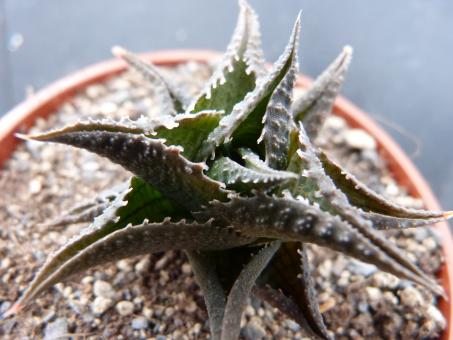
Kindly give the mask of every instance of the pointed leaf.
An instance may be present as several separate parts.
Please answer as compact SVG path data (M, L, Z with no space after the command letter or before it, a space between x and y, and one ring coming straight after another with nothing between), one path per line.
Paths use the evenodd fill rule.
M210 327L210 333L212 340L218 340L221 338L222 324L226 302L226 293L218 275L215 259L209 252L191 251L186 251L191 264L194 274L196 280L201 289L206 305L209 317Z
M176 223L167 219L159 223L150 223L146 221L142 224L133 226L130 225L122 229L114 231L104 237L99 239L74 253L63 262L59 262L58 266L51 272L47 272L39 282L35 281L8 314L17 312L33 298L54 284L64 280L75 274L82 272L92 267L129 257L167 250L196 249L202 250L232 248L249 243L252 239L243 237L232 231L224 228L215 227L209 222L203 224L195 223L189 223L184 220ZM68 246L63 246L59 253L67 253Z
M211 335L214 340L219 340L221 336L222 325L227 296L240 273L253 256L252 252L259 252L262 246L257 246L247 245L246 247L242 247L223 250L209 251L189 251L187 252L194 271L195 277L202 290L210 318Z
M142 76L152 84L153 88L156 93L156 97L159 102L158 106L162 108L163 114L174 116L179 112L183 112L188 104L189 100L176 85L172 83L170 79L165 79L164 77L154 65L141 59L136 55L120 47L117 46L112 49L114 55L123 59L134 69L139 72Z
M274 241L259 251L243 269L234 283L228 296L227 300L222 328L222 340L234 340L239 337L241 316L247 303L247 300L254 285L256 280L262 271L267 265L278 249L281 245L281 241Z
M288 161L289 153L291 146L291 135L297 128L294 122L290 109L292 102L294 84L296 75L298 71L298 59L297 54L300 31L300 26L296 26L296 31L294 35L294 42L291 43L293 47L293 51L290 58L291 62L289 69L272 94L266 109L263 119L264 126L260 137L258 143L264 140L266 156L266 163L272 168L280 170L286 169Z
M78 223L89 222L93 221L94 218L98 216L109 206L111 202L125 191L130 186L130 178L128 180L113 188L103 192L93 199L84 202L75 206L61 216L49 222L44 223L43 226L50 228L56 228Z
M216 201L212 202L208 208L195 214L199 218L215 216L216 224L231 225L243 234L258 237L279 239L285 241L295 241L312 243L327 247L358 259L375 265L382 270L418 283L437 294L443 294L443 289L413 265L407 265L410 261L403 256L398 257L386 248L391 243L383 239L377 240L368 236L372 233L366 233L339 218L321 210L308 202L287 197L282 198L270 197L259 193L254 197L232 197L229 203L225 203ZM417 270L412 270L413 266Z
M300 28L299 17L297 19L289 42L283 53L271 69L270 74L259 81L254 90L246 95L243 101L238 103L233 107L232 112L221 120L218 127L209 135L202 148L200 155L206 158L212 154L217 146L224 142L228 142L232 134L239 146L255 148L256 142L261 133L262 125L261 121L266 107L272 93L286 74L290 67L294 51L295 37Z
M275 170L271 168L264 162L259 158L259 156L250 149L246 148L240 148L238 151L242 158L244 162L246 167L250 169L256 170L260 172L267 173L271 173L275 172Z
M390 216L403 218L420 219L443 218L446 213L439 211L427 211L408 208L395 204L372 190L333 160L329 158L327 154L323 152L319 152L318 154L327 175L333 180L335 184L347 197L350 203L364 210Z
M284 242L280 248L260 277L259 284L265 287L269 285L274 289L282 291L284 296L288 297L293 301L294 305L289 311L297 317L296 321L303 327L320 338L326 339L330 338L323 320L321 313L320 313L308 260L304 244L293 242Z
M352 227L376 247L390 257L397 263L412 273L422 278L427 282L431 281L433 286L436 286L433 280L425 275L417 266L410 261L400 249L386 239L374 229L371 221L367 220L363 217L363 212L349 203L346 196L337 188L332 180L325 172L313 146L310 141L304 129L303 125L299 121L299 149L294 156L290 165L295 172L302 173L301 180L301 186L292 192L296 195L301 195L313 203L335 215L339 215L343 219ZM293 159L298 157L297 162ZM438 290L439 294L443 291Z
M102 214L102 213L110 204L106 202L104 203L97 203L96 205L86 208L82 211L77 213L73 213L72 211L67 212L61 216L58 217L52 221L41 224L41 226L51 229L59 228L64 227L75 224L84 223L93 221L93 219Z
M411 218L402 218L385 215L372 212L365 212L361 215L372 222L374 228L379 230L396 229L402 229L419 227L433 225L439 222L445 221L450 218L453 217L453 213L450 212L444 213L442 217L434 218L427 218L423 219L419 218L415 219Z
M255 87L256 80L262 73L264 69L264 62L262 56L259 28L259 24L255 13L251 7L244 1L239 1L240 11L237 24L234 32L225 54L202 92L189 107L189 111L194 112L211 109L218 110L224 110L228 115L231 111L234 104L242 100L247 93Z
M261 45L261 39L260 26L258 16L254 10L246 0L239 0L240 11L244 11L245 15L247 32L246 31L247 39L247 45L243 53L244 57L243 58L248 66L246 71L248 74L253 73L256 75L256 79L262 77L266 71L265 62Z
M352 56L352 48L349 46L345 46L342 52L324 72L315 80L313 84L294 104L292 110L296 121L302 121L309 137L313 139L317 136L320 128L326 117L330 114L334 100L338 94L349 66Z
M131 120L128 118L124 118L120 120L104 119L91 119L80 121L70 125L65 126L61 128L50 130L40 134L32 135L25 135L18 133L16 136L25 140L32 140L45 141L63 135L63 134L76 133L83 131L87 132L94 131L119 132L135 134L153 135L156 128L165 127L169 129L177 126L173 118L165 118L156 120L142 116L137 120Z
M61 248L49 257L28 288L21 298L19 304L23 302L28 301L37 294L37 289L56 271L69 260L88 247L112 232L123 228L129 224L134 224L141 223L144 219L148 218L154 221L162 221L166 216L173 215L176 219L188 215L182 208L176 206L156 190L138 178L131 178L129 187L114 199L105 211L93 221L91 225L83 230L79 235L72 238Z
M301 327L302 335L311 339L315 339L319 338L317 334L312 330L300 308L293 299L288 297L280 290L275 289L268 285L266 286L255 286L252 291L254 295L270 304L274 308L276 308L289 317L298 323Z
M226 187L229 188L234 189L239 192L249 192L254 189L261 190L266 190L277 186L281 186L288 183L288 182L297 180L297 176L293 173L285 171L279 171L268 168L270 171L266 173L251 169L245 167L227 157L222 157L214 161L207 173L210 178L225 183Z
M203 174L204 164L200 163L192 163L182 156L180 147L165 145L163 140L149 138L142 134L122 132L122 128L115 131L105 130L103 126L90 126L89 130L83 126L76 126L69 130L65 129L49 133L26 137L30 139L62 143L85 149L108 158L113 162L121 165L155 187L165 195L189 210L194 210L213 199L226 199L226 194L221 188L221 183L212 180Z

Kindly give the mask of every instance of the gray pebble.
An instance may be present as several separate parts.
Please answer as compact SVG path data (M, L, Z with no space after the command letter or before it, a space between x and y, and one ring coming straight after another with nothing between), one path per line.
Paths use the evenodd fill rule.
M98 315L103 314L106 310L112 306L113 302L111 299L106 298L99 296L95 298L95 299L91 305L91 309L94 314Z
M7 311L11 305L11 302L7 301L5 301L0 304L0 315Z
M349 129L351 130L347 130L344 136L346 144L353 148L363 150L372 150L376 149L376 141L366 132L360 129Z
M369 307L368 303L367 303L363 301L362 301L358 303L358 310L363 313L368 313L369 311Z
M427 310L427 314L434 322L439 329L440 330L445 329L447 323L445 318L438 308L432 305L429 305Z
M50 323L47 324L45 328L45 333L44 340L57 340L67 339L69 338L63 335L69 334L68 333L68 324L66 319L64 318L59 318L54 321Z
M110 283L101 280L97 280L94 284L94 290L93 288L94 294L95 296L100 297L111 299L115 297L115 292L112 287Z
M299 324L292 320L289 319L285 321L286 325L291 331L296 332L300 331L301 328Z
M424 303L424 299L420 292L416 288L409 286L399 292L399 294L402 304L412 307L418 306L422 306Z
M253 340L262 339L265 337L266 333L262 326L254 322L250 322L242 329L242 333L246 340Z
M138 330L142 329L146 329L148 326L148 321L145 317L141 316L133 319L131 324L132 328Z
M117 303L116 308L119 314L123 316L126 316L132 314L134 310L134 305L132 302L128 301L121 301Z
M377 270L376 266L359 261L351 259L351 262L348 268L352 273L367 277L375 273Z

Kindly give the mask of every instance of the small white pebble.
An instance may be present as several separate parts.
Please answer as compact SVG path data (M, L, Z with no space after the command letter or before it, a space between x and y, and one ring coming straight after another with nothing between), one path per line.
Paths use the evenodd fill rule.
M1 265L0 266L1 269L5 269L9 268L11 264L11 260L9 258L5 258L0 261Z
M108 309L112 306L113 302L111 299L99 296L95 298L95 299L91 305L91 309L94 314L98 315L102 314Z
M105 102L101 104L100 108L100 112L106 115L111 115L117 111L117 106L115 103L111 102Z
M166 317L170 317L174 314L174 310L175 311L173 307L169 307L167 308L166 308L164 313Z
M123 301L118 302L116 305L116 309L120 315L125 316L127 316L133 313L134 309L134 305L132 302L123 300Z
M346 127L346 123L344 119L340 117L334 115L330 115L326 120L324 124L325 124L325 128L334 129L332 130L338 131Z
M197 306L195 302L194 301L190 301L192 302L187 303L184 308L185 311L189 313L193 313L197 310Z
M373 137L372 137L366 132L360 129L351 129L346 132L344 136L345 140L345 141L350 147L363 150L372 150L376 149L376 142Z
M169 257L165 256L163 257L156 262L155 267L156 270L161 270L166 264L168 260L168 258Z
M433 237L430 237L423 240L423 244L428 250L432 251L439 247L439 245Z
M137 263L134 268L137 273L145 273L147 270L149 266L149 257L147 256L143 258L138 262Z
M94 280L93 276L85 276L81 281L83 285L87 285L92 284Z
M112 287L110 283L101 280L97 280L94 284L94 295L98 297L102 297L106 298L111 299L115 297L115 292Z
M121 270L122 271L128 272L132 270L132 267L129 261L127 260L121 260L116 263L117 268Z
M153 315L153 310L151 308L145 307L142 311L144 316L149 319L151 319Z
M251 305L247 305L245 308L244 313L247 317L251 317L256 315L255 310Z
M133 329L138 329L136 330L145 329L148 327L148 321L145 317L141 316L140 317L134 318L132 321L131 325Z
M42 182L38 179L33 179L29 184L29 190L30 194L36 194L40 192L42 188Z
M380 272L376 272L372 277L372 281L375 286L383 288L395 289L398 285L400 281L398 278L388 273Z
M380 289L375 287L366 287L366 292L368 296L369 300L374 302L380 300L382 297L382 293Z
M416 288L409 286L399 292L399 294L402 304L411 307L421 306L424 304L424 300L422 295L421 294Z
M399 194L399 190L398 186L394 183L390 183L386 188L386 191L388 195L393 196L397 196Z
M187 275L191 273L192 272L191 265L188 263L184 263L182 266L182 272Z
M427 310L427 314L433 319L440 329L445 329L446 325L446 321L445 318L438 308L432 305L429 305Z

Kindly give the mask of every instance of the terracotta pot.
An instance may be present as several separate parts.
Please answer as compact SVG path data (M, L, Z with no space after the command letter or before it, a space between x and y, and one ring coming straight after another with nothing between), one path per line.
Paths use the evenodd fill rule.
M83 69L56 82L40 91L5 115L0 121L0 166L9 158L20 141L14 136L15 132L25 131L32 125L38 117L45 117L52 114L60 105L86 86L103 81L122 72L126 69L126 64L122 61L117 59L105 61ZM387 162L392 173L398 182L408 190L410 194L423 200L427 209L440 211L440 207L429 186L408 157L389 135L362 111L344 98L340 97L336 101L334 107L335 114L344 118L351 126L358 127L366 131L376 139L380 153ZM447 328L443 335L442 339L453 339L453 333L451 329L453 318L451 299L453 276L453 262L452 237L447 223L439 223L436 228L442 242L445 259L439 274L439 278L449 298L449 301L442 300L439 305L448 323ZM218 53L212 51L198 50L172 50L143 54L142 56L158 65L165 66L171 66L188 61L208 62L218 57ZM300 74L297 79L297 86L307 88L312 81L306 77Z

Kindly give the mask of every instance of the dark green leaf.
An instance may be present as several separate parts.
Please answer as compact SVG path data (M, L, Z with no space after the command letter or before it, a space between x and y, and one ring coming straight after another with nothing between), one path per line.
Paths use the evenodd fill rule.
M289 70L294 55L294 45L296 40L295 36L299 30L299 16L295 24L290 40L285 50L273 67L268 75L258 82L254 90L246 95L243 101L238 103L233 107L232 112L221 120L218 127L212 131L203 145L201 155L206 158L212 154L217 146L224 142L228 142L232 135L238 146L256 148L256 141L261 134L262 126L262 118L272 93Z
M142 134L122 132L123 126L114 132L110 130L106 130L103 125L91 126L87 129L82 124L71 128L40 135L26 137L31 139L54 142L71 145L91 151L108 158L113 162L121 165L159 190L166 196L189 210L193 210L214 199L226 199L226 193L221 188L221 184L210 179L203 174L204 164L200 163L192 163L182 156L180 147L165 145L163 140L149 138Z
M261 75L264 63L262 57L258 18L252 8L248 5L246 1L240 1L240 11L238 21L234 33L223 57L207 84L205 88L188 109L192 112L198 112L204 110L223 110L226 114L230 113L236 103L242 100L246 94L254 89L257 77Z

